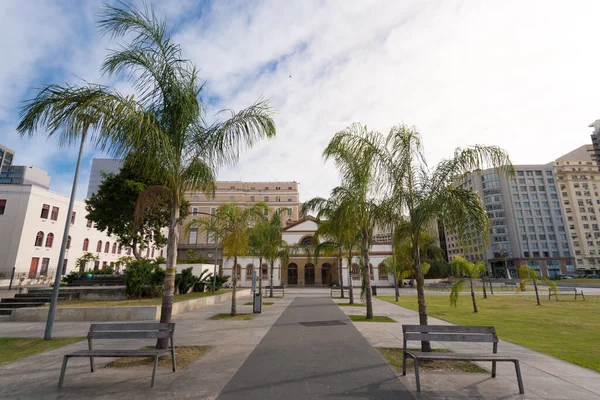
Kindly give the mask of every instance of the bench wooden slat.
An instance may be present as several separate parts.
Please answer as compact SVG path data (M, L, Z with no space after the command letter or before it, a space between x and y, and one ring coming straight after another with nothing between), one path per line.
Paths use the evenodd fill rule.
M169 338L173 336L173 331L90 331L88 334L88 338L97 339L150 339Z
M511 361L516 360L516 358L504 355L495 354L491 354L455 353L441 353L433 352L429 353L425 352L419 352L407 351L406 354L420 359L441 360L457 360L480 361Z
M83 350L77 351L68 355L70 357L91 357L89 356L98 357L148 357L162 354L171 352L171 349L162 349L158 350L154 349L155 350Z
M450 332L455 333L468 333L495 334L496 332L495 327L491 326L465 326L443 325L428 325L424 326L418 325L403 325L402 327L404 332L415 332L419 333L430 332L442 332L446 333Z
M496 343L498 342L498 338L492 335L466 334L451 334L429 333L406 333L405 336L406 340L423 341L440 341L463 342L479 342Z
M171 330L175 329L175 323L108 323L106 324L91 324L90 331L140 331Z

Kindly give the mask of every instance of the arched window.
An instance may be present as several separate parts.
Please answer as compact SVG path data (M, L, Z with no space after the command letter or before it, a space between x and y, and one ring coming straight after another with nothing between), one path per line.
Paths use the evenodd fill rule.
M104 251L105 253L109 253L110 247L110 243L107 241L105 244Z
M246 267L246 280L252 280L253 271L254 267L253 264L248 264Z
M300 245L303 246L308 247L313 246L314 241L312 236L306 236L301 240Z
M127 255L131 256L130 255L132 254L132 250L133 249L129 248L127 250Z
M155 250L153 247L152 250L151 257L154 258L155 256Z
M36 236L35 242L35 246L39 247L42 246L44 237L44 233L41 231L39 231Z
M238 281L241 280L241 265L239 264L237 264L236 273L236 278Z
M89 244L89 240L87 237L83 242L83 246L82 250L84 251L88 251Z
M387 266L383 263L380 263L378 266L378 272L379 280L388 280Z
M262 266L262 279L268 279L268 265L265 263L263 263Z
M115 243L117 242L113 243L112 250L112 254L116 254L117 247L117 243Z
M122 246L120 244L117 251L118 254L121 254L122 250Z
M373 265L369 263L369 272L370 280L373 281L374 279L374 270Z
M68 249L70 248L71 244L71 236L68 236L66 247Z
M353 263L351 266L352 275L352 279L354 280L358 280L360 279L359 266L357 263Z
M102 250L102 242L100 239L97 243L97 248L96 250L99 254Z
M46 240L45 247L50 248L51 248L53 244L53 240L54 236L53 233L49 233L46 238Z

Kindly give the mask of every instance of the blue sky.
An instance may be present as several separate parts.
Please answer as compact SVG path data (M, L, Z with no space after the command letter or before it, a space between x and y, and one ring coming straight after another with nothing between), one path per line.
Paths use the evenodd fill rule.
M332 134L357 121L384 132L397 123L413 124L422 132L430 164L451 154L456 147L472 144L496 144L506 149L515 163L546 163L583 144L590 143L588 125L600 117L598 33L596 17L600 12L598 1L507 1L503 0L427 1L278 1L201 2L187 1L156 1L156 9L174 28L174 40L181 44L185 56L196 64L207 83L206 101L209 118L222 108L241 109L264 96L276 111L277 138L262 142L243 154L237 166L219 171L220 180L295 180L300 182L301 200L327 193L339 180L332 166L323 162L321 153ZM0 73L0 142L17 151L15 163L33 165L48 170L52 178L51 189L68 194L76 158L76 148L59 148L55 140L47 140L41 131L33 139L21 138L15 133L22 101L35 95L35 88L47 83L81 83L81 79L111 85L124 92L132 92L130 81L100 75L100 65L108 50L117 43L97 34L96 23L99 1L33 1L3 0L0 18L0 48L3 54ZM87 147L77 197L84 198L92 157L103 154Z

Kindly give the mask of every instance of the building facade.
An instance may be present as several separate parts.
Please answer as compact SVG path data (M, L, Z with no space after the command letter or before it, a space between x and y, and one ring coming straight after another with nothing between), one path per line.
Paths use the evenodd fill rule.
M49 189L50 183L50 178L47 172L41 169L31 166L19 166L11 165L2 168L0 172L0 184L33 185Z
M0 145L0 172L4 167L8 167L12 165L12 163L15 153L14 151L2 145Z
M291 223L298 220L300 209L298 182L251 182L229 181L217 181L214 198L201 193L187 193L186 198L190 206L189 215L180 226L179 258L184 259L201 255L212 262L216 256L218 263L222 262L220 251L216 251L214 239L194 229L188 230L184 229L193 218L210 218L209 214L214 214L220 205L228 203L236 203L242 206L260 202L266 202L272 213L280 209L283 225Z
M450 260L459 255L473 261L483 260L487 262L490 273L494 276L514 278L520 265L528 265L538 271L540 275L551 277L574 271L573 253L566 226L563 209L559 196L553 165L515 165L515 177L508 177L493 169L488 169L469 175L460 185L465 188L472 188L478 193L486 209L490 221L489 246L484 246L481 236L476 234L470 235L470 241L460 241L454 232L446 232L447 247Z
M99 187L105 175L111 173L118 174L121 168L123 163L123 159L114 159L94 158L92 161L92 165L89 180L87 194L87 198L90 198L92 194L97 193Z
M600 172L596 166L594 154L595 145L585 145L559 158L554 162L554 166L560 191L560 195L565 211L568 227L568 234L573 247L576 269L581 270L600 270L600 231L598 218L600 214L600 198L598 186L600 185Z

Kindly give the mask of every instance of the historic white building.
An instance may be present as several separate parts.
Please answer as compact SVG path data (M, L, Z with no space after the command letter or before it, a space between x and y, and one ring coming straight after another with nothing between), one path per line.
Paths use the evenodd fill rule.
M67 215L69 198L41 187L32 185L0 185L0 273L4 279L10 278L14 266L15 274L26 273L29 278L53 275L57 267L66 219L69 218L71 224L64 265L60 266L64 276L74 269L75 260L88 252L99 255L99 260L92 265L86 265L87 269L100 269L104 266L114 264L119 257L130 254L130 250L119 247L116 239L94 228L92 222L86 219L87 212L83 201L75 201L72 215ZM158 250L154 249L148 251L147 257L166 256L166 248Z
M339 283L339 260L337 256L329 257L319 257L316 261L314 257L309 257L304 251L300 250L291 255L286 265L281 265L281 260L276 260L274 267L273 279L274 285L283 285L287 287L314 287L327 286ZM371 284L378 286L393 286L393 271L388 272L382 261L393 254L389 235L375 235L375 243L370 250L370 270ZM313 236L318 227L316 218L308 216L284 228L282 234L282 239L290 246L310 246L313 242ZM252 283L252 272L254 268L258 268L259 261L257 257L238 257L237 274L238 286L243 287L250 287ZM351 267L353 287L360 287L359 263L360 253L355 253ZM342 260L343 283L348 286L348 262L345 253ZM263 259L262 272L263 285L268 284L270 267ZM232 277L233 265L233 259L225 259L223 273Z

